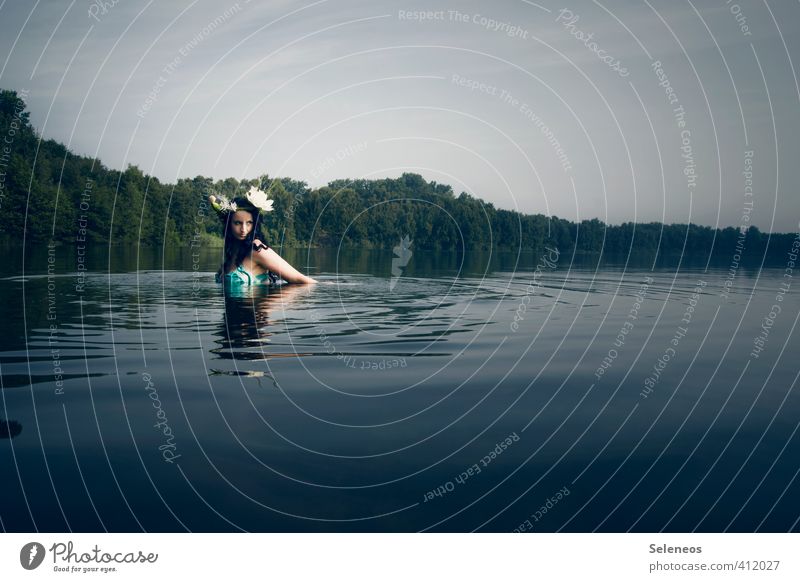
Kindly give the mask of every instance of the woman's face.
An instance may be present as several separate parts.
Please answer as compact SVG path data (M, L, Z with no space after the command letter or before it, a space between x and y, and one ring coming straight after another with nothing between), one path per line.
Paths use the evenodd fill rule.
M231 231L234 237L235 238L241 241L245 240L252 230L254 225L253 216L250 212L243 210L238 210L232 216L230 224Z

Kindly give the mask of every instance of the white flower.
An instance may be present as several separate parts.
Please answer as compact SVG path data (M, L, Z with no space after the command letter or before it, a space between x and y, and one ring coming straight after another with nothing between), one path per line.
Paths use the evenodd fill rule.
M217 199L219 207L221 212L225 213L233 211L236 212L236 204L230 201L224 196L219 196Z
M230 212L235 212L237 209L236 204L230 201L225 197L220 195L220 196L211 195L209 198L210 203L219 216L223 217Z
M270 212L273 208L273 200L269 200L266 193L255 187L251 187L246 195L247 201L262 212Z

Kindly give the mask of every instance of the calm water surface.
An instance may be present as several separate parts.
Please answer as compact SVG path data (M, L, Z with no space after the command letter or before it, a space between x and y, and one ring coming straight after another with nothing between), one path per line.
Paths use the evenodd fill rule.
M514 531L797 531L800 514L800 458L797 331L800 283L784 276L784 268L739 268L726 294L727 265L720 267L578 262L569 257L506 254L438 255L417 251L403 268L385 251L286 253L296 266L320 279L318 286L279 286L226 296L213 279L220 251L175 252L93 249L83 276L73 249L43 247L27 253L8 248L14 274L2 277L0 454L3 470L0 522L6 531Z

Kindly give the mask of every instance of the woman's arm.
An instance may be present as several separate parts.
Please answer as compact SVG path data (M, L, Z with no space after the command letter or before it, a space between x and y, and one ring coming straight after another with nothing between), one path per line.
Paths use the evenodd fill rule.
M262 247L258 250L254 250L251 256L251 260L266 269L276 274L283 279L291 283L316 283L316 280L299 272L273 250L269 248ZM253 241L258 245L261 241Z

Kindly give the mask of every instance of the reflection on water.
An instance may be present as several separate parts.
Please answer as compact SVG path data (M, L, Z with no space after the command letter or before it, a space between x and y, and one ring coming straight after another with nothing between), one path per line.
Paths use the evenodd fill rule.
M226 295L213 281L219 251L208 250L195 270L190 254L130 253L97 256L83 286L76 286L75 259L67 248L58 258L58 270L48 276L46 256L29 255L25 272L4 279L0 347L0 456L9 476L0 504L3 527L10 530L93 531L417 531L512 531L534 515L545 501L566 488L571 492L535 524L539 531L739 531L796 529L800 514L797 427L797 293L785 293L758 358L752 356L754 344L775 304L784 270L739 268L729 294L724 294L728 267L604 264L561 256L553 267L536 271L540 258L533 253L437 254L418 251L398 270L392 252L319 251L287 257L321 282L312 286L274 285ZM169 445L171 463L161 453Z
M278 324L284 311L289 308L299 295L309 295L309 287L285 284L264 286L242 287L227 291L224 296L224 315L219 331L215 334L219 339L215 342L220 346L209 351L220 358L243 361L285 357L296 357L312 354L293 352L281 352L270 349L271 338L274 334L272 328ZM237 372L237 374L257 375L256 371L250 372Z

